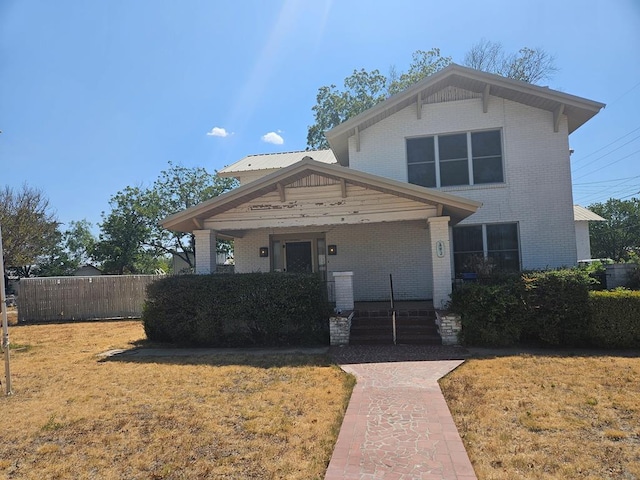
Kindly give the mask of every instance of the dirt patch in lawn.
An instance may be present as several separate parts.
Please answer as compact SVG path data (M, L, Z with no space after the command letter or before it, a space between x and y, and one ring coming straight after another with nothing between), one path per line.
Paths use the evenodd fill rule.
M640 358L602 355L580 356L518 355L499 358L469 360L464 365L441 380L440 384L479 479L545 478L550 479L640 479Z
M25 347L12 354L13 396L0 398L0 406L5 422L0 440L0 476L11 478L191 479L210 478L282 478L303 479L322 478L329 461L354 380L324 358L288 355L264 356L212 356L104 361L97 354L112 349L127 348L144 337L141 323L134 321L117 322L18 326L11 329L11 341Z

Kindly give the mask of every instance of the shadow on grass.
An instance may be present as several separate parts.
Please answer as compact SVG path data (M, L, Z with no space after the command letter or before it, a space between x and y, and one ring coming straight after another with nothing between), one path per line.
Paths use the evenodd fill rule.
M262 368L293 367L306 367L313 366L320 367L334 365L332 359L328 356L326 347L312 348L297 348L293 347L285 348L198 348L178 347L171 345L148 344L143 347L105 352L99 361L106 362L151 363L156 364L225 366L238 365Z
M565 347L543 347L521 346L519 347L504 347L500 348L478 347L467 347L469 354L469 358L478 358L476 359L516 356L555 357L563 358L572 357L602 357L600 356L614 357L635 358L640 357L640 349L607 349L587 348Z

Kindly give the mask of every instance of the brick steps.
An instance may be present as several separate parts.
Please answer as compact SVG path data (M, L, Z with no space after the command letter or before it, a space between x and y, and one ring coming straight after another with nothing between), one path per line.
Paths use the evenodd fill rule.
M386 345L393 344L392 316L355 316L352 320L350 338L350 345ZM396 344L441 345L441 339L437 332L437 328L431 316L422 316L398 315L396 319Z

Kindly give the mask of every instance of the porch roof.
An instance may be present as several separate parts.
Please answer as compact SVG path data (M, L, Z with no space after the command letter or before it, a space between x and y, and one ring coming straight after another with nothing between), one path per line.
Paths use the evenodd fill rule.
M346 188L346 184L353 185L404 198L436 207L439 215L450 216L453 224L457 223L477 211L481 203L468 199L424 187L397 181L336 165L323 163L306 157L300 161L266 176L185 210L169 216L161 221L161 225L171 230L185 232L203 229L206 220L267 194L284 189L288 185L314 174L329 178L339 182Z

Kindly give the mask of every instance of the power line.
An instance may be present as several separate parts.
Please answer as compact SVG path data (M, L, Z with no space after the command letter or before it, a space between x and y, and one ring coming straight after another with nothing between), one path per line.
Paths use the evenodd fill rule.
M628 180L638 178L640 178L640 174L636 176L619 178L617 179L605 180L592 182L578 183L574 183L573 186L582 186L586 185L599 184L618 181L624 180Z
M603 150L613 144L633 133L639 130L640 130L640 126L625 134L606 145L595 151L587 155L582 157L575 160L575 163L582 161L587 158Z
M640 134L632 139L616 148L603 155L602 155L591 161L576 168L574 171L578 171L592 164L616 151L640 138Z
M598 168L597 169L582 175L583 176L576 177L576 180L588 176L605 168L611 165L615 164L640 152L640 150L637 150L619 159L604 165Z

